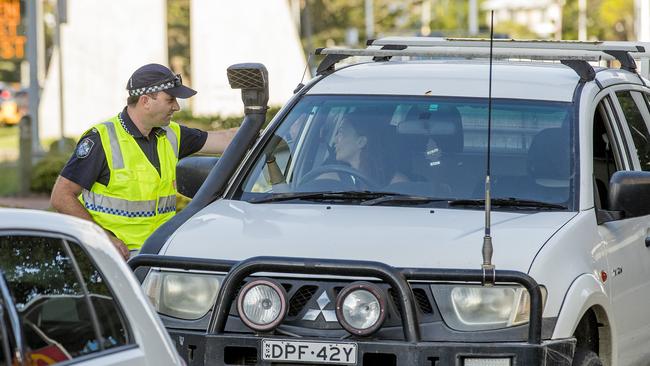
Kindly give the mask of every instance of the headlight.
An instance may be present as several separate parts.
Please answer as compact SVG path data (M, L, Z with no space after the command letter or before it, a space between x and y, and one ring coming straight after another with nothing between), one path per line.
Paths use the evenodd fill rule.
M366 282L357 282L349 285L342 290L337 297L336 304L336 308L337 318L342 327L352 334L364 336L372 334L381 327L385 318L385 295L376 285Z
M240 292L237 299L237 308L241 319L248 327L256 331L268 331L273 329L279 325L285 317L287 310L287 297L286 292L282 286L272 280L266 279L258 279L250 282L243 287Z
M151 270L144 282L142 287L155 309L158 313L173 317L190 320L198 319L202 317L211 309L214 304L223 276L218 275L184 272L170 272Z
M475 285L432 285L431 287L442 316L448 326L454 329L463 331L496 329L523 324L529 321L530 312L529 308L530 298L527 290L521 287L507 286L486 287ZM541 286L542 296L542 304L545 306L547 290Z

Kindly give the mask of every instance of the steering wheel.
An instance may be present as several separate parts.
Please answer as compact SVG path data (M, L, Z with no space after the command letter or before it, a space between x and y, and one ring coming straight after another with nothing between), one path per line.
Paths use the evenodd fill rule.
M323 165L311 171L302 177L301 178L298 183L300 185L316 180L320 176L327 173L342 173L346 174L350 177L353 178L353 182L360 181L369 189L375 188L377 185L374 181L359 171L353 168L346 165L340 164L326 164L328 165Z

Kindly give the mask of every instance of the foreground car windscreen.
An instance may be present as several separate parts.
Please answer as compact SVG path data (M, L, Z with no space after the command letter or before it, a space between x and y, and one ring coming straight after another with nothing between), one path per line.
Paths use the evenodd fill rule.
M384 202L403 204L447 205L451 202L471 204L484 198L487 144L488 99L385 96L307 96L302 99L286 117L270 139L243 181L236 197L251 202L273 202L293 200L310 202L321 201L350 204L370 204ZM492 105L491 157L492 197L503 202L526 201L537 203L541 207L562 209L572 207L574 192L573 132L572 105L568 103L526 100L506 100L494 99Z

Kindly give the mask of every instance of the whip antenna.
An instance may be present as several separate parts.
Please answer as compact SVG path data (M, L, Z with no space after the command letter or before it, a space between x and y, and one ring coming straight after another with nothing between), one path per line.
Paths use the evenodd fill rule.
M495 266L492 262L492 257L493 251L492 240L490 230L491 207L490 184L491 143L492 86L493 43L494 37L493 23L494 11L491 11L490 34L489 72L488 114L487 143L487 154L485 186L485 231L482 250L483 260L482 268L483 272L483 286L494 286L495 278Z

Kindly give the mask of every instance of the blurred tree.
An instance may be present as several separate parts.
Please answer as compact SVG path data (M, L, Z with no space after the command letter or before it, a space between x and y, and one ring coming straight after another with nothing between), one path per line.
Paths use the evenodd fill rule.
M587 0L587 34L589 39L606 40L612 41L621 40L636 40L634 25L634 0ZM578 39L578 0L567 0L563 9L563 39Z
M313 47L320 47L338 45L344 45L346 29L357 28L361 44L367 39L365 25L364 0L303 0L302 5L304 17L305 5L311 7L309 9ZM423 5L427 0L374 0L374 38L393 35L413 36L421 34L422 24L422 10L427 8ZM468 36L468 2L464 0L437 0L430 2L430 35L439 36ZM301 33L303 37L303 44L306 48L308 40L304 38L307 32L304 28ZM479 16L480 25L484 26L484 16ZM303 21L303 29L306 22Z

